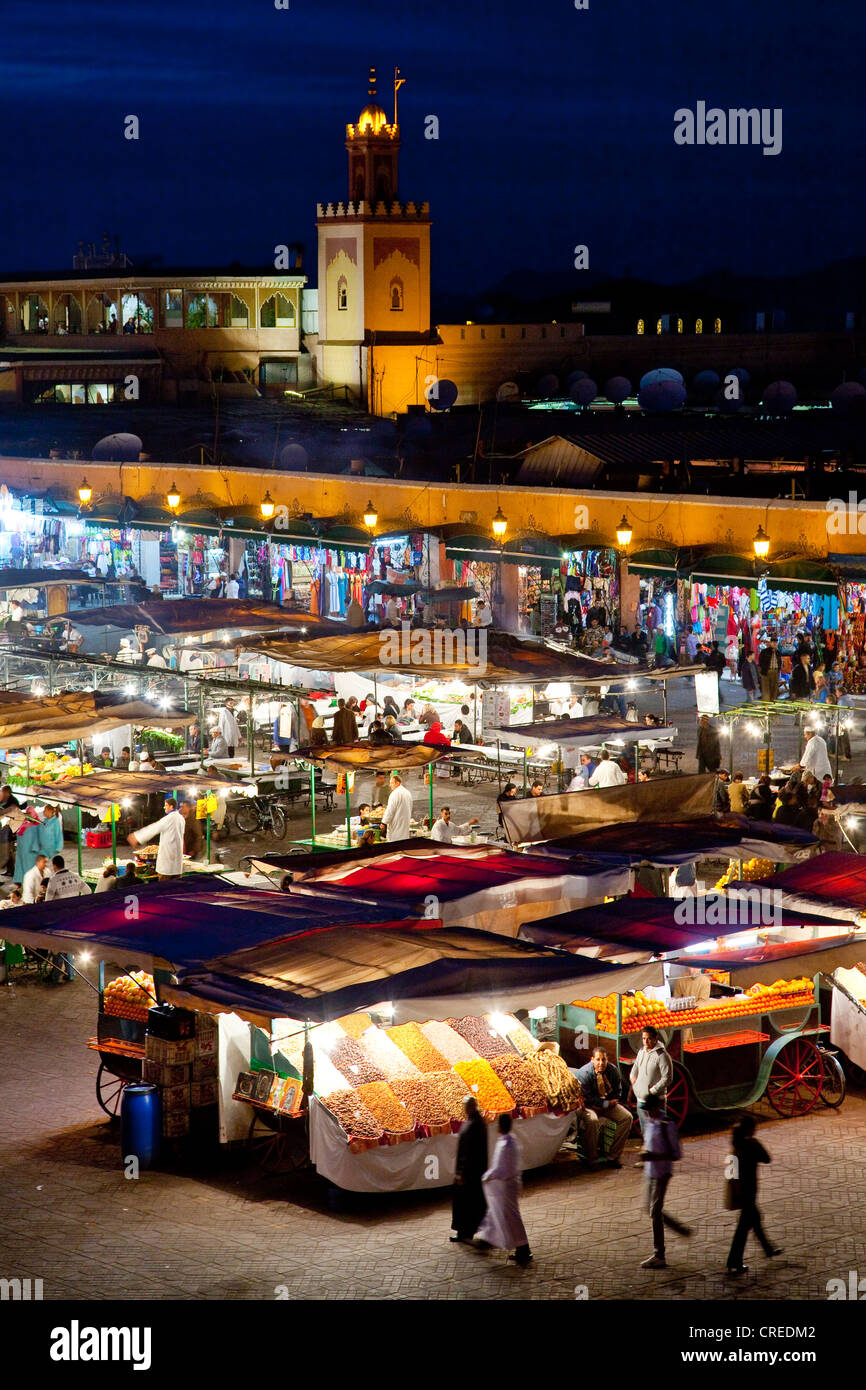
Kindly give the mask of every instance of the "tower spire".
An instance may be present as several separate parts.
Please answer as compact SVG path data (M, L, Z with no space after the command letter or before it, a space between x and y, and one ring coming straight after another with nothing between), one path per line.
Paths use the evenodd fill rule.
M371 66L369 70L368 95L372 98L376 96L376 70L374 66Z
M394 126L398 126L398 108L397 95L400 88L404 84L406 80L400 76L400 71L399 67L395 67L394 74Z

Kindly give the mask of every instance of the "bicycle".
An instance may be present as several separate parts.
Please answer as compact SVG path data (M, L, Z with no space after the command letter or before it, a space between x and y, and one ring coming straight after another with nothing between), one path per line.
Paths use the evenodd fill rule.
M234 812L234 823L241 834L250 835L260 831L267 831L279 839L285 839L288 829L288 818L285 808L273 797L263 796L244 799Z
M823 1069L823 1080L819 1095L820 1100L828 1107L838 1109L844 1101L846 1095L847 1087L845 1072L836 1051L828 1048L819 1043L817 1049L820 1056Z

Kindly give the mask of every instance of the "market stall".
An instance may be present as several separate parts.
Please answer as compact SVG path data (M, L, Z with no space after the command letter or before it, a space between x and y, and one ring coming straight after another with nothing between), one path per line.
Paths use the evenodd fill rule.
M565 857L583 852L603 860L609 858L635 865L642 863L663 867L674 867L704 858L726 858L730 861L748 861L760 859L774 863L799 861L818 850L818 841L812 833L775 822L760 822L729 812L706 817L684 818L652 823L631 823L627 821L580 831L535 844L532 853Z
M812 729L824 736L835 739L835 781L839 778L840 733L853 728L852 711L844 706L786 699L774 701L755 701L722 710L718 716L724 720L720 732L729 740L728 759L729 771L733 774L736 741L736 758L740 764L749 758L753 747L758 774L773 770L772 728L780 720L796 719L799 737L798 758L802 756L805 730Z
M757 881L752 887L777 895L785 910L807 912L828 919L866 926L866 858L852 853L829 851ZM730 884L729 893L735 896L740 890L737 884Z
M512 846L527 845L623 823L653 825L676 819L706 818L712 815L712 801L715 775L690 774L604 788L598 788L500 803L507 839Z

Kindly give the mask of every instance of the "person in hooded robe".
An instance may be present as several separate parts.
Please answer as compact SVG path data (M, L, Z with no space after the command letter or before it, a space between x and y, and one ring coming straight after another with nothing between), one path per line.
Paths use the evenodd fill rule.
M25 875L34 865L38 856L45 853L40 844L42 824L38 809L31 805L26 808L23 821L16 833L16 856L14 882L22 883Z
M482 1180L487 1206L487 1213L478 1232L478 1240L482 1246L493 1246L515 1252L513 1258L518 1265L526 1265L533 1259L519 1208L522 1166L519 1147L511 1130L512 1120L510 1114L501 1114L498 1120L499 1136L491 1165L483 1175Z
M55 855L62 854L63 844L63 829L61 816L57 807L49 805L44 808L41 822L38 833L39 849L50 861Z
M452 1242L470 1243L484 1218L487 1207L482 1180L488 1162L487 1143L487 1129L474 1096L468 1096L463 1104L465 1119L459 1132L452 1206L452 1229L457 1233L450 1237Z

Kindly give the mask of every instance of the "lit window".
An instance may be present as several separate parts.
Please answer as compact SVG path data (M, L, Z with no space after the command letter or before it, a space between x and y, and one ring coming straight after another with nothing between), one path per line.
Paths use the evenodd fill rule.
M695 334L702 334L703 330L703 323L702 318L697 318L695 324Z
M295 312L293 302L284 295L278 293L269 297L261 304L260 315L260 327L265 328L289 328L295 326ZM346 306L340 303L341 308Z
M403 301L403 282L398 278L391 280L390 289L390 307L392 312L401 312L404 306Z
M339 311L347 310L348 305L347 281L345 276L341 276L338 281L337 290L337 306Z
M166 290L164 296L163 328L183 328L183 292L179 289L175 290Z
M663 332L663 320L661 317L657 319L656 330L657 335L661 335Z
M677 330L676 328L677 333L682 334L684 329L683 318L677 318Z
M722 326L721 319L717 317L714 320L714 333L719 334L722 332Z
M643 318L639 318L637 322L637 335L645 335L645 322Z

